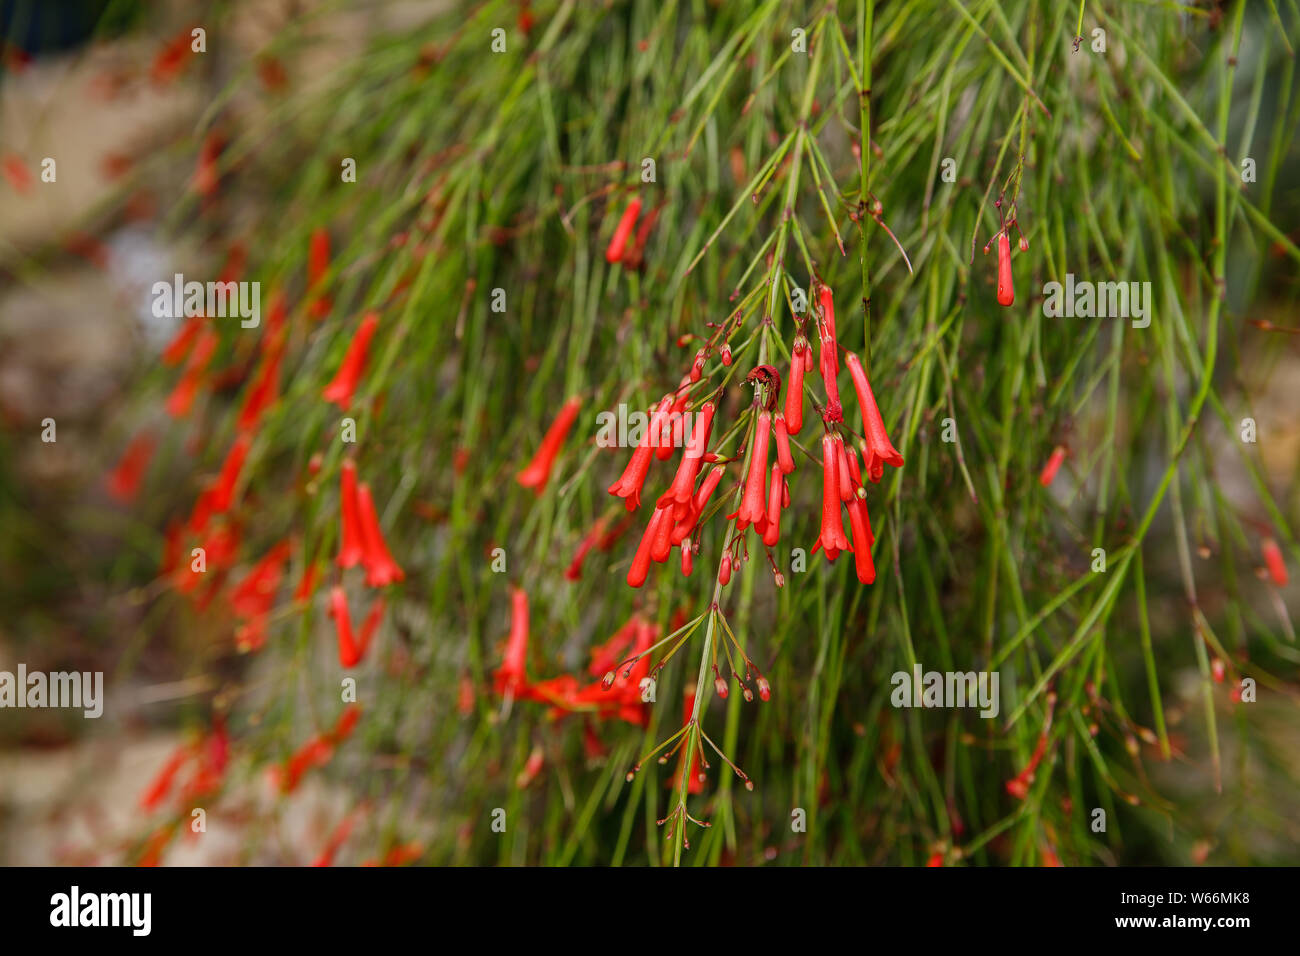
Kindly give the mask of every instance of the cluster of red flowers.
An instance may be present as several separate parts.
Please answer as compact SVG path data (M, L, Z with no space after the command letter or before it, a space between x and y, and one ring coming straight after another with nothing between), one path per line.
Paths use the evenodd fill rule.
M585 683L570 675L535 681L528 678L527 661L530 633L528 596L521 588L513 588L511 596L512 620L502 662L493 675L493 689L500 696L514 700L529 700L549 705L552 716L582 714L597 720L619 719L644 727L649 717L642 698L641 681L650 674L649 653L659 637L659 627L635 613L610 639L593 650L588 673L597 680Z
M840 359L831 289L820 286L817 325L820 354L814 367L811 345L801 330L794 342L783 413L780 409L781 376L771 365L758 365L746 379L755 385L753 425L748 437L749 459L739 508L727 518L735 520L735 534L721 560L718 581L725 586L748 554L743 535L751 527L764 548L774 547L781 538L781 511L789 505L788 477L795 469L790 437L802 430L805 378L809 372L820 375L825 385L825 402L819 405L825 431L822 439L823 501L821 529L813 550L822 549L831 562L842 552L853 551L857 576L862 583L871 583L876 576L869 548L874 540L866 509L864 481L880 482L885 464L900 468L904 459L891 442L865 371L856 355L844 348L845 362L856 392L862 420L861 465L857 449L846 444L838 381ZM666 562L673 547L680 547L683 574L690 575L699 545L697 527L730 462L743 457L744 448L731 459L707 448L717 407L711 398L701 405L672 484L657 500L626 577L632 587L643 586L652 562ZM700 379L707 352L701 348L679 390L664 397L652 411L649 429L619 479L610 486L609 493L624 500L629 512L638 508L652 460L672 454L668 425L688 408L691 384ZM853 534L852 544L844 530L843 513L846 509ZM701 481L700 473L704 462L717 463ZM778 586L785 581L768 552Z

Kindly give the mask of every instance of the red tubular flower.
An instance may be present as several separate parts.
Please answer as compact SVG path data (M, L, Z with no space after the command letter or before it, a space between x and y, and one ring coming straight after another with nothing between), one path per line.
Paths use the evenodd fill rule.
M874 582L876 574L871 552L871 546L874 541L865 500L855 494L847 504L853 538L852 543L857 577L862 584L870 584Z
M538 450L529 465L516 476L520 485L533 488L536 494L540 496L546 487L557 456L576 418L582 401L576 396L566 402L545 435Z
M335 855L350 835L353 825L353 819L350 814L342 819L333 832L321 853L312 864L313 867L326 867L332 865Z
M315 590L319 575L319 566L315 564L310 564L304 570L294 594L294 602L304 603L310 600Z
M355 566L363 560L364 552L363 534L359 511L355 462L348 460L343 463L341 471L340 493L341 533L339 553L336 560L339 567L345 569Z
M566 579L573 581L580 580L582 573L582 568L588 553L601 539L604 533L605 522L603 518L597 520L583 538L579 545L569 566L565 572Z
M1009 236L1005 230L998 236L998 276L997 299L1001 306L1011 306L1014 301L1014 295Z
M338 641L339 665L347 670L353 667L362 659L354 637L346 594L341 586L335 586L331 589L329 615L334 618Z
M657 405L652 414L647 432L633 454L621 477L608 488L609 494L625 499L627 511L633 511L639 508L641 491L645 481L654 451L651 440L666 419L672 402L672 396L667 396Z
M140 806L147 811L152 811L160 805L170 791L178 773L191 754L192 748L187 745L182 745L175 750L140 798Z
M527 688L526 662L530 632L528 600L526 592L516 587L511 591L512 613L511 628L502 664L495 673L493 679L496 692L501 695L520 696Z
M184 417L191 408L202 380L202 374L215 352L219 338L209 329L203 328L192 350L181 378L166 400L166 411L174 418Z
M249 572L233 590L230 597L230 605L233 613L238 617L248 619L262 618L269 614L273 605L275 596L282 582L284 566L290 555L291 547L289 541L281 541L270 550Z
M824 475L822 521L818 541L813 550L821 547L829 560L833 561L841 551L849 550L849 544L843 528L838 476L839 464L835 436L828 433L822 438L823 469Z
M656 508L642 536L628 573L627 583L636 589L643 585L648 575L649 567L656 546L661 539L660 529L662 525L670 525L669 511L665 508Z
M222 514L229 510L232 503L234 488L237 482L251 444L251 436L243 434L237 437L224 462L216 485L212 488L209 506L212 514Z
M203 319L196 316L187 319L161 353L163 363L170 366L179 364L189 352L203 327Z
M836 376L839 370L839 361L837 351L837 334L832 292L831 287L822 284L819 291L819 300L823 317L824 329L823 338L829 340L830 347L828 351L823 341L823 364L828 363L832 370L830 378ZM821 373L826 376L825 366Z
M790 448L788 429L786 417L778 411L774 419L774 433L776 442L777 458L782 474L791 474L795 468Z
M1276 587L1283 588L1287 586L1289 578L1288 573L1281 550L1277 542L1272 537L1267 537L1260 544L1269 574Z
M1066 456L1067 452L1064 446L1058 445L1053 450L1039 477L1040 485L1047 488L1054 480Z
M183 69L193 51L192 46L192 28L187 28L177 34L156 55L150 70L150 78L155 85L165 85L173 82Z
M608 263L613 264L619 262L623 257L627 241L635 224L641 208L642 203L640 197L633 197L626 208L614 232L606 252L606 259Z
M810 352L810 345L800 336L795 339L785 402L785 417L789 433L796 434L801 430L803 411L803 385L806 366L804 359L805 351Z
M855 487L852 477L852 473L848 461L848 453L841 438L837 436L836 443L838 472L838 487L841 500L847 502L855 496Z
M363 548L362 561L367 573L366 582L369 587L381 587L404 580L404 572L391 556L384 539L368 484L363 482L357 488L357 512Z
M769 442L771 430L771 416L767 410L762 410L757 419L749 472L741 505L737 515L737 529L742 531L750 524L764 521L766 514L765 480L767 476L767 463Z
M208 133L200 147L197 166L194 177L194 186L196 193L208 200L217 193L220 182L220 176L217 165L224 143L224 138L215 130Z
M716 405L711 402L706 402L696 417L691 437L684 450L676 476L669 490L659 498L657 503L659 507L673 506L675 519L680 520L690 514L696 481L706 449Z
M7 154L0 165L4 175L15 192L26 195L30 190L32 185L32 178L30 173L20 157L13 154Z
M343 743L352 733L361 715L360 705L354 703L348 705L341 713L334 726L328 735L329 741L335 745Z
M308 265L308 292L316 291L329 269L330 257L330 243L328 231L322 227L318 227L313 232L310 239ZM330 298L318 293L311 304L310 311L313 317L319 319L327 315L331 308Z
M878 482L882 476L884 463L900 468L905 462L890 440L867 377L857 356L848 351L846 360L856 391L862 415L863 430L867 445L864 466L872 482Z
M138 493L145 472L151 459L155 446L152 437L146 433L140 433L132 439L115 468L107 475L106 484L108 493L115 499L123 503L132 501Z
M242 431L249 431L255 428L260 417L275 401L279 388L280 371L284 352L282 344L271 343L264 358L258 378L250 389L237 421L237 427Z
M825 385L827 400L823 417L825 421L834 423L843 421L843 410L838 388L838 360L835 340L824 328L819 340L819 370Z
M385 612L386 607L385 600L381 597L375 599L357 636L357 648L359 656L363 659L372 641Z
M623 653L630 643L638 636L642 621L639 615L633 614L615 634L602 644L592 649L588 673L593 677L602 678L622 660Z
M779 542L780 532L779 524L783 490L785 481L779 462L773 462L771 471L766 516L766 525L762 537L763 543L770 548Z
M332 382L323 390L322 397L327 401L335 403L342 409L346 409L351 403L365 365L370 342L377 328L378 316L376 312L368 312L364 317L353 338Z
M625 250L621 260L624 267L638 270L642 265L645 245L662 208L662 203L653 207L639 226L633 244Z
M691 575L693 568L693 553L691 541L687 538L680 541L681 557L681 566L683 575L687 577Z
M718 575L718 582L720 586L725 586L729 583L732 572L732 563L730 550L724 553L720 563Z

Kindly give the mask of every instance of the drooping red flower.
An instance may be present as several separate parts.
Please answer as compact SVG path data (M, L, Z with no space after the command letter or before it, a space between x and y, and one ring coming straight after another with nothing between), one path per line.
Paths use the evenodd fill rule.
M838 342L832 290L829 286L822 284L819 290L819 302L823 319L822 334L823 364L822 373L825 378L827 367L831 370L830 378L834 378L839 372ZM831 386L828 381L828 394ZM834 397L838 398L837 390Z
M635 224L641 208L642 203L640 197L633 197L626 208L616 227L606 252L606 259L608 263L613 264L619 262L623 257L627 241Z
M904 463L903 456L895 449L890 440L867 377L857 356L847 351L846 360L858 398L863 421L863 431L867 444L864 466L868 476L872 482L879 482L883 474L883 468L885 464L900 468Z
M663 424L667 421L672 401L672 396L666 396L656 407L652 413L647 431L632 456L621 477L610 486L608 490L611 495L625 499L625 503L627 511L635 511L639 506L641 493Z
M222 514L229 510L232 503L234 491L253 439L247 434L240 434L236 439L226 457L216 483L210 491L209 507L212 514Z
M174 81L184 69L193 51L192 44L192 28L187 27L166 43L154 58L150 72L151 81L156 85L167 85Z
M822 521L817 543L813 549L814 554L818 547L823 549L828 560L833 561L841 551L849 550L850 545L843 528L839 490L839 453L837 449L838 436L827 433L822 440L823 470L824 475Z
M173 752L141 796L140 805L145 811L151 811L157 808L167 796L171 789L179 772L191 755L193 748L189 745L181 745Z
M1281 550L1277 542L1271 537L1266 537L1260 545L1269 575L1276 587L1283 588L1287 586L1289 578L1288 573Z
M166 400L165 406L168 414L175 418L182 418L190 411L202 381L203 373L214 354L218 343L218 336L210 329L203 327L199 333L181 377L177 384Z
M22 159L14 154L10 153L5 155L0 165L0 169L15 192L24 195L30 192L32 185L32 176Z
M391 555L382 534L369 485L363 482L358 486L356 501L363 548L362 562L366 570L366 583L371 587L380 587L405 580L404 572Z
M660 507L672 506L674 519L680 520L690 513L695 489L695 482L705 454L715 411L714 402L706 402L696 416L692 434L683 452L681 461L673 482L668 491L657 500Z
M997 299L1001 306L1011 306L1014 302L1014 295L1010 243L1008 233L1004 229L998 236L998 276Z
M338 653L340 666L346 669L354 667L362 658L353 633L347 597L343 587L335 585L331 590L329 614L334 619L338 644Z
M319 288L329 270L330 260L330 241L328 231L322 227L318 227L313 232L310 239L308 265L308 291L315 294L309 308L311 316L319 320L327 315L332 307L330 299L319 292Z
M1067 451L1063 445L1057 445L1053 450L1048 460L1040 473L1039 480L1041 486L1048 487L1054 480L1060 468L1066 457Z
M773 462L770 475L766 515L766 522L762 535L763 543L769 547L775 546L779 542L780 534L780 516L785 480L779 462Z
M852 545L855 562L855 572L861 584L873 584L876 575L871 550L874 538L870 524L866 501L855 494L847 504L853 538Z
M378 315L374 312L368 312L363 318L333 379L322 392L322 398L346 410L351 403L365 365L370 343L378 324Z
M115 499L124 503L134 500L138 492L145 472L152 457L155 446L154 440L148 433L142 432L131 440L118 463L108 475L106 481L107 492Z
M220 175L217 162L224 147L224 139L220 133L214 130L208 133L200 146L193 183L196 193L208 200L217 193L220 183Z
M170 366L178 364L186 357L203 328L203 321L201 317L195 316L187 319L177 331L173 338L163 350L161 356L163 363Z
M667 551L660 547L661 541L670 551L671 547L670 537L672 524L670 508L656 507L639 544L628 572L627 583L634 588L642 587L647 577L651 560L666 560ZM654 558L660 553L664 554L662 558Z
M796 434L801 430L803 417L803 390L806 365L805 354L811 354L810 344L801 336L797 336L793 349L785 399L785 418L789 433Z
M599 518L581 540L572 560L565 572L566 579L573 581L580 580L582 573L582 569L586 556L600 541L604 535L605 523L604 518Z
M757 417L749 470L741 505L736 516L738 530L743 530L751 524L762 524L766 517L766 504L765 482L767 475L768 452L771 430L771 415L765 408Z
M270 345L261 365L258 376L249 390L237 420L237 427L242 431L250 431L254 429L262 415L275 401L278 393L280 374L284 351L282 345Z
M342 463L340 481L340 504L341 526L340 546L336 561L339 567L345 569L355 566L362 561L365 552L358 500L356 469L355 463L349 459Z
M793 472L795 467L790 447L788 424L786 418L781 412L777 412L773 420L774 435L778 461L782 475L787 475Z
M530 632L528 598L524 589L514 587L511 593L511 628L502 664L493 675L494 686L496 693L517 698L522 696L528 686L526 665Z
M336 827L319 855L312 864L313 868L331 866L338 851L350 835L353 825L353 817L351 813L342 819Z
M269 615L273 609L274 599L283 579L284 567L290 555L291 544L286 539L275 545L250 571L231 593L230 604L233 614L245 624L237 631L236 640L241 650L255 650L265 642Z
M581 399L575 396L569 399L561 409L545 435L533 459L517 476L518 483L523 486L532 488L539 497L544 492L557 457L581 407Z

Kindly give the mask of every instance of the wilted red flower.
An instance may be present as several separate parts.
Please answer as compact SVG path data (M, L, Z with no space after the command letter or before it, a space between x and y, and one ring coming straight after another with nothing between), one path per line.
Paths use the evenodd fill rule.
M541 496L547 484L556 459L581 407L581 399L575 396L569 399L561 409L545 435L538 450L530 463L517 476L517 480L520 485L533 488L536 494Z
M140 433L131 440L115 468L108 475L106 481L107 490L112 497L121 502L129 502L136 497L144 474L151 459L155 446L152 437L146 433Z
M374 312L368 312L363 318L333 379L322 392L322 397L327 401L335 403L342 409L346 409L351 403L365 365L370 342L378 325L378 315Z

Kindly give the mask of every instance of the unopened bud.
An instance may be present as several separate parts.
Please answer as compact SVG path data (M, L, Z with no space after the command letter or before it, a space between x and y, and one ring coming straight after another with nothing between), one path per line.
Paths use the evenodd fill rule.
M721 677L717 677L715 680L715 691L719 697L724 699L727 698L729 691L728 685L725 679Z
M770 685L765 677L759 676L756 682L760 698L764 701L769 701L771 692Z

